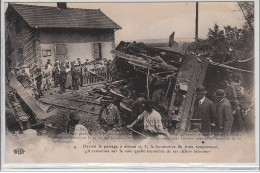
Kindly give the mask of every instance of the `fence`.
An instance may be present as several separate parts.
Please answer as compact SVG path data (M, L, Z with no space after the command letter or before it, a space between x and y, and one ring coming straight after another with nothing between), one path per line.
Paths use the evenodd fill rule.
M83 75L83 84L87 84L99 82L104 81L110 81L112 80L112 76L111 75L106 67L99 67L97 68L96 68L84 70Z

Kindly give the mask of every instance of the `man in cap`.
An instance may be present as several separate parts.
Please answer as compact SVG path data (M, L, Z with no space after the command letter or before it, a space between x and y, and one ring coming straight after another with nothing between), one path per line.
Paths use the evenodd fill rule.
M49 90L51 86L51 72L48 68L48 63L47 65L46 63L45 68L43 72L44 81L45 83L43 87L45 90Z
M37 90L39 94L39 98L40 97L44 96L41 89L42 81L42 77L41 70L42 69L38 68L36 70L35 78L36 82Z
M73 90L79 90L79 84L80 72L78 66L79 66L78 62L75 62L74 67L71 71L72 79L72 86Z
M83 69L80 58L77 58L77 61L79 65L78 64L79 74L79 84L82 88L83 84Z
M226 135L224 136L230 135L231 130L233 122L232 108L230 102L225 98L226 94L224 90L222 89L217 89L214 95L216 97L217 105L217 118L216 125L217 129L220 133L220 135Z
M57 62L55 62L54 67L52 73L53 71L54 85L55 88L58 87L59 81L60 70Z
M52 66L51 60L49 59L48 58L47 63L48 65Z
M63 94L61 93L65 92L65 85L67 77L66 70L65 72L65 68L66 67L62 66L61 67L59 78L60 77L59 79L60 89L59 93Z
M205 97L206 91L204 86L197 86L196 89L195 94L194 113L193 118L200 119L201 119L201 128L200 130L203 135L210 135L213 129L212 130L212 126L215 126L216 113L216 109L213 102L207 98Z
M114 128L119 128L122 124L122 120L119 114L119 111L117 106L115 106L119 104L117 103L121 101L117 99L114 99L113 101L107 104L103 105L99 115L99 117L98 119L103 130L107 132L108 131L112 130Z
M53 64L52 64L50 59L48 59L46 64L48 65L48 70L52 73L53 69ZM52 75L51 73L50 79L49 77L50 83L51 84L52 79L54 79L53 73Z

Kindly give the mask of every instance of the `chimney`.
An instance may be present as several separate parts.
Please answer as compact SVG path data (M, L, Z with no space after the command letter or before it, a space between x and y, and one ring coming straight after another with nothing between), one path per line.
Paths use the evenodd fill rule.
M65 2L57 2L57 8L62 9L66 9L67 7L67 3Z

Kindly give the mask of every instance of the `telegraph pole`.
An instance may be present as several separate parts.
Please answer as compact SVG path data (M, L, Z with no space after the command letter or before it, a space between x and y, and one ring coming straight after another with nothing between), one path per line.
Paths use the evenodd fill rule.
M197 1L196 4L196 13L195 26L195 41L197 41L198 37L198 10L199 6Z

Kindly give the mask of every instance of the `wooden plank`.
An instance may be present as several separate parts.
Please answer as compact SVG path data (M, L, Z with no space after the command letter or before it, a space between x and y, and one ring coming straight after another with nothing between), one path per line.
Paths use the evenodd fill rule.
M203 85L204 80L206 75L207 69L209 63L209 59L205 59L205 61L204 59L201 65L201 68L199 73L198 78L196 85L196 87L199 85ZM191 125L190 121L192 118L194 111L195 94L196 93L193 93L192 104L190 110L190 115L188 119L187 130L190 130Z
M35 99L30 96L27 92L27 91L23 86L16 78L13 73L9 73L10 85L13 89L15 89L17 93L28 106L32 111L38 119L45 119L49 117L58 114L56 113L58 112L54 111L47 113L34 101Z
M183 131L187 130L187 127L189 120L191 108L193 106L193 102L194 92L200 77L201 69L202 67L200 63L195 56L187 55L184 58L178 73L177 79L171 101L169 107L168 116L170 116L174 114L176 107L174 104L175 101L178 96L177 97L178 86L183 83L188 86L186 87L188 88L182 103L181 106L177 107L178 111L178 115L180 119L179 127L177 128L181 131Z
M195 89L197 85L198 80L201 69L201 65L195 61L193 65L193 69L189 72L193 75L190 76L190 81L191 81L189 86L188 87L188 91L186 95L186 97L184 101L182 107L181 105L180 111L182 111L180 127L179 128L180 131L186 131L189 123L190 111L193 106L193 101Z
M84 102L96 105L100 105L99 106L102 104L94 102L86 100L74 99L68 99L71 100L78 102Z
M77 107L69 106L65 106L60 104L45 102L47 101L42 101L42 103L54 106L67 109L78 111L80 111L93 114L96 115L100 115L98 113L86 110L82 109L80 109Z

